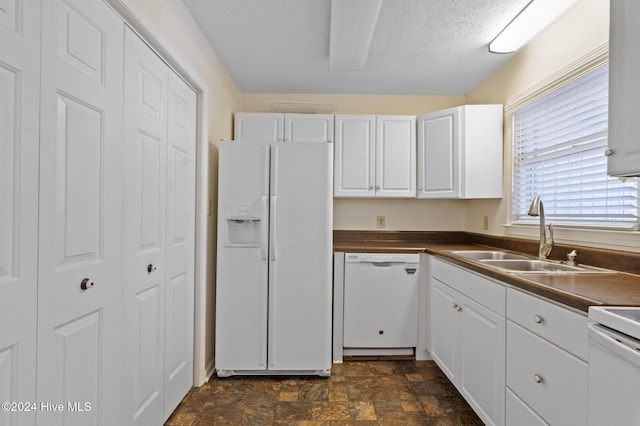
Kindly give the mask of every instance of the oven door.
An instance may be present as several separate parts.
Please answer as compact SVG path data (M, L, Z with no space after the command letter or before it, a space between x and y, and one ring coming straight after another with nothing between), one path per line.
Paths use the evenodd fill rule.
M589 426L614 425L640 425L640 405L638 397L640 390L640 341L595 323L590 323L588 332L589 338L589 361L588 422Z

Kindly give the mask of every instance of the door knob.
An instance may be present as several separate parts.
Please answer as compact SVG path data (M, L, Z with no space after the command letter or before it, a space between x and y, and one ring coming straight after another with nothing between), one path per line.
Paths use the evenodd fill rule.
M95 283L88 278L84 278L81 282L80 286L81 288L81 290L88 290L88 289L93 287Z
M157 268L153 264L149 264L147 267L147 272L150 273L156 270Z

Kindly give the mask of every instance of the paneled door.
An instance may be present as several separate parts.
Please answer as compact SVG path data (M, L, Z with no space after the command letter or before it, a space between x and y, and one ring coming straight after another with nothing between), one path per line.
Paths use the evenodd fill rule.
M40 32L40 1L21 1L3 2L0 8L0 97L0 402L18 402L35 401L36 391L36 334L38 187L38 143ZM0 415L0 425L34 425L35 413L1 410Z
M167 178L166 279L165 356L164 389L165 393L164 418L166 420L193 384L194 288L195 208L195 188L196 94L188 85L173 72L169 72L168 89L168 133Z
M127 349L123 355L123 386L122 390L123 424L148 425L159 425L163 423L164 396L163 391L164 361L166 232L167 106L168 67L128 26L125 32L124 131L124 147L125 165L123 174L125 182L123 219L124 299L124 344ZM184 167L184 163L177 154L178 167ZM179 281L185 279L177 274L175 279Z
M51 404L48 409L40 409L37 414L38 423L44 425L114 425L120 423L119 398L120 343L121 297L122 120L123 22L102 0L47 0L42 2L42 47L40 151L38 323L37 401Z

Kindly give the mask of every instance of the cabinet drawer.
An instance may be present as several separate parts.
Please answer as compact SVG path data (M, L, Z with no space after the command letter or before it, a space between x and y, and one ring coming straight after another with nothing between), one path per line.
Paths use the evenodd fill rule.
M527 405L508 389L506 390L506 425L531 426L548 426L548 424L542 419Z
M433 257L431 267L431 273L432 277L446 284L473 300L490 309L500 315L504 316L505 310L506 291L505 287L478 275L442 261Z
M587 317L538 298L510 288L507 292L507 318L585 361L588 359Z
M507 321L507 386L543 418L546 422L556 425L586 425L588 371L586 363L561 349L510 321Z

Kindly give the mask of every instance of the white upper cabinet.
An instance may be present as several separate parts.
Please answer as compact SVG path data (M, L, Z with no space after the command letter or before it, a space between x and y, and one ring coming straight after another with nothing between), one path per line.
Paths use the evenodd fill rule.
M276 142L283 140L284 118L283 114L267 113L236 113L234 116L234 139L240 141L257 141Z
M502 198L503 146L503 105L465 105L418 116L418 198Z
M406 116L386 115L382 116L366 115L335 115L336 126L335 133L334 197L370 197L415 198L416 154L416 116Z
M376 117L371 115L336 115L335 120L336 127L335 132L334 171L334 197L370 197L375 196L375 150Z
M296 142L333 142L333 114L291 114L269 113L244 113L235 113L235 124L234 139L239 141Z
M608 148L605 152L608 158L608 174L614 176L640 176L640 145L637 134L637 118L640 113L640 79L636 78L640 70L640 51L637 47L637 41L640 37L640 26L636 25L640 17L640 2L633 0L617 0L611 2L609 53L609 123Z
M284 142L332 142L334 134L334 116L331 114L284 114Z

